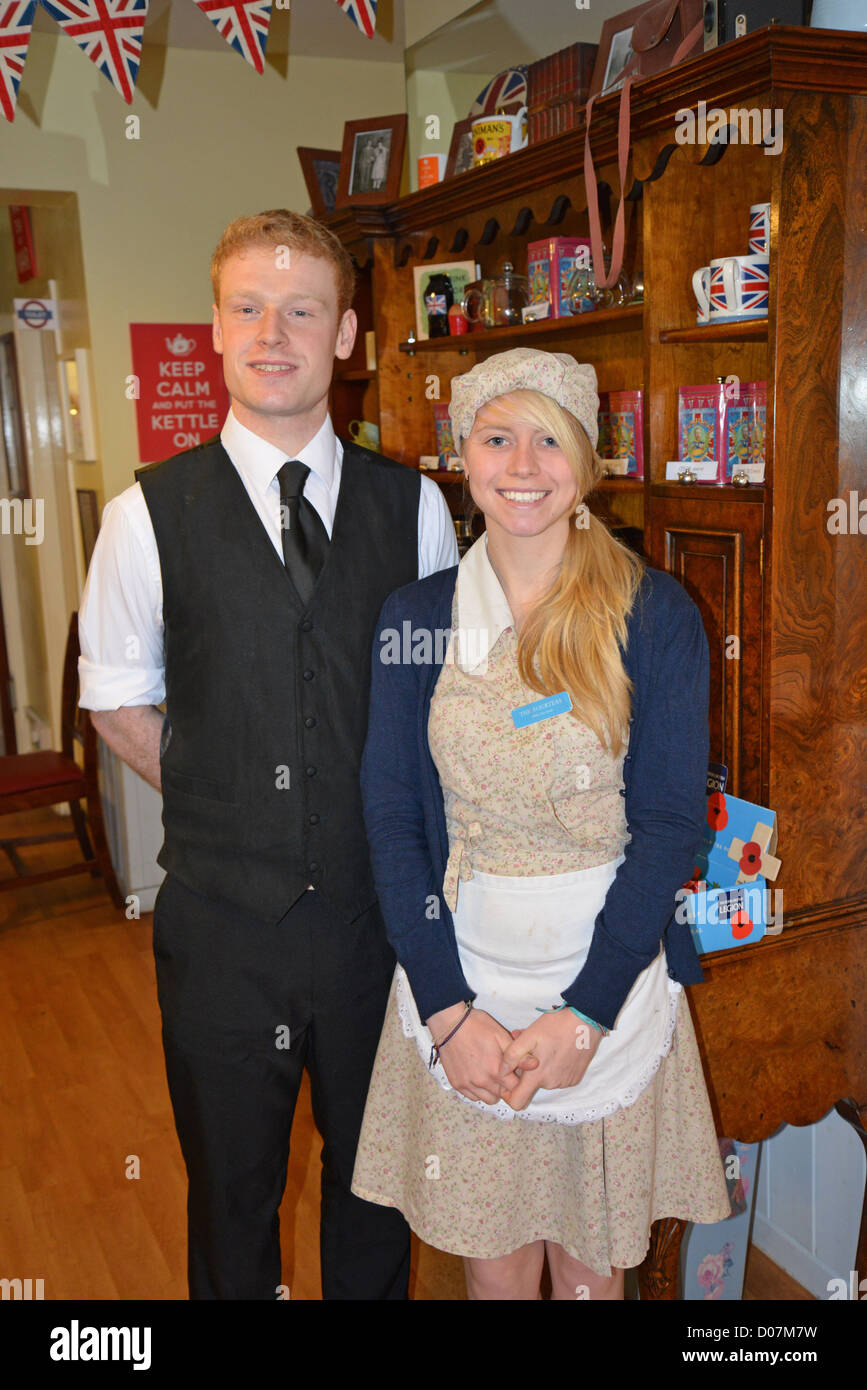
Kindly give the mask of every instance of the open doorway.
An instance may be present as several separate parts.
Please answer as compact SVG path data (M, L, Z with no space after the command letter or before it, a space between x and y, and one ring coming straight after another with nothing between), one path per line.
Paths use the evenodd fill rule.
M0 194L0 442L0 718L4 753L60 746L60 704L63 658L70 613L78 607L86 566L85 546L102 503L102 481L94 419L88 419L88 431L81 430L81 375L87 371L90 345L76 195L48 190L1 189ZM25 208L34 254L22 254L9 209ZM55 318L46 317L52 304Z

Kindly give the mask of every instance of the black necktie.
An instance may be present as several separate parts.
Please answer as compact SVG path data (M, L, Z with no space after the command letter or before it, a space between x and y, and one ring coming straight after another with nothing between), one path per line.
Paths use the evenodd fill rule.
M280 486L281 510L281 535L285 567L305 605L311 597L315 583L327 555L329 539L326 529L317 511L302 493L303 486L310 471L309 467L298 460L285 462L276 475Z

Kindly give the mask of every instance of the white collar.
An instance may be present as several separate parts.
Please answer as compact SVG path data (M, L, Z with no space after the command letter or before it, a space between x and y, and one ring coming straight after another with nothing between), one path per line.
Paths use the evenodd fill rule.
M239 472L255 481L260 491L264 492L275 477L279 469L290 457L299 459L321 478L328 489L332 485L335 465L336 439L330 415L326 415L324 422L312 439L297 453L290 456L283 450L256 434L237 419L230 406L220 437L223 445Z
M465 674L484 674L488 656L501 634L514 626L514 618L504 591L488 557L487 548L487 534L483 533L459 561L456 585L457 607L457 627L454 656L450 658L450 665L454 660Z

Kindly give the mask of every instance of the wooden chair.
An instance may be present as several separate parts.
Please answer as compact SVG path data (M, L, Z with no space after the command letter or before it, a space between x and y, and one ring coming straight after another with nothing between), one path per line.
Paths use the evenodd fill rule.
M74 831L0 840L0 846L15 870L15 876L0 879L0 892L80 873L101 875L114 906L121 909L125 904L114 872L105 832L98 782L97 734L86 710L79 707L78 660L79 656L78 613L71 616L64 661L61 716L62 722L62 751L46 750L0 757L0 815L68 802ZM29 872L17 848L77 838L84 859L63 867L36 873ZM74 747L77 740L83 748L83 769L74 759ZM81 805L87 800L87 816ZM88 820L94 847L88 835Z

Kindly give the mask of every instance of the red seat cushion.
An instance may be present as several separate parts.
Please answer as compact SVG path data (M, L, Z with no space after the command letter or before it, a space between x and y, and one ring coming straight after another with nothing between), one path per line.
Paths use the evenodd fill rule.
M49 788L54 785L62 785L74 781L84 782L83 772L74 760L55 750L46 750L31 753L0 757L0 796L22 793Z

